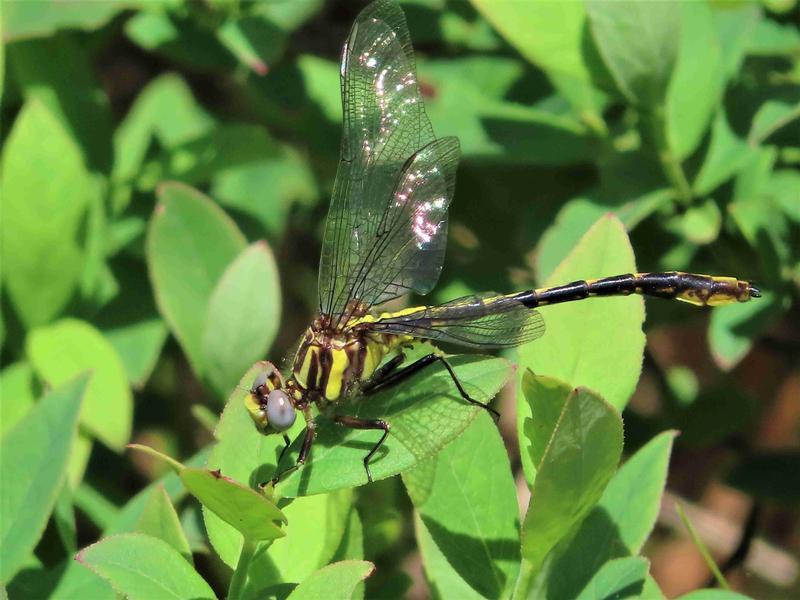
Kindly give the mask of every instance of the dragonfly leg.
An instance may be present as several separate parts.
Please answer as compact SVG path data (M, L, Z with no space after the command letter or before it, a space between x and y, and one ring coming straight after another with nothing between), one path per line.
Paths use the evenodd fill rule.
M390 431L390 426L387 422L377 419L364 419L348 416L337 416L335 419L336 423L350 428L362 430L382 430L383 433L380 439L364 458L363 462L369 483L373 481L372 475L369 467L369 463L372 458L385 441Z
M373 373L369 381L363 383L361 387L362 393L367 394L373 393L382 383L390 375L396 371L399 365L403 363L406 357L402 352L400 352Z
M395 368L381 379L377 380L373 378L365 392L371 394L396 384L412 376L416 373L429 366L438 362L444 366L457 388L463 399L470 403L481 407L490 413L495 421L499 420L500 414L487 404L481 402L470 397L462 385L448 361L442 356L435 353L431 353L421 358L404 368L399 370ZM384 366L388 366L391 362Z
M271 481L273 485L277 484L282 478L293 472L304 464L310 451L314 439L316 426L313 420L308 420L304 439L302 447L295 465L283 471L274 477ZM288 444L281 454L281 458L288 447ZM284 438L288 440L288 435Z
M284 444L285 444L279 456L278 460L278 464L280 463L288 449L291 443L291 441L287 434L284 433L283 436Z

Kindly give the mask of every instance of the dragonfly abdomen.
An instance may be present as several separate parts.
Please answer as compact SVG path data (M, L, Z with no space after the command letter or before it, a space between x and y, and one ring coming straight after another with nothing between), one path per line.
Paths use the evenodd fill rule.
M580 280L556 287L529 290L515 295L515 298L530 308L583 299L594 296L612 296L636 294L669 299L676 299L700 306L716 306L738 302L745 302L754 297L760 297L760 291L748 282L731 277L711 276L673 271L669 272L625 274L598 279Z

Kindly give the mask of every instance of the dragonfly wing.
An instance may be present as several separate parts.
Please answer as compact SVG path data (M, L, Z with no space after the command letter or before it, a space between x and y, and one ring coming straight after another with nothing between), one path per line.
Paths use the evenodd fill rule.
M442 265L446 234L446 211L453 192L455 173L459 156L458 141L454 138L435 140L430 122L425 113L408 32L403 13L392 1L373 3L358 16L343 50L341 69L343 113L343 134L340 159L323 241L319 280L320 311L344 323L350 316L345 314L355 299L367 307L395 297L407 291L426 293L435 285Z
M410 336L475 348L508 348L521 345L541 337L545 330L544 320L539 312L527 307L511 295L506 296L489 293L463 297L439 306L423 307L411 313L394 315L389 313L368 324L370 331Z

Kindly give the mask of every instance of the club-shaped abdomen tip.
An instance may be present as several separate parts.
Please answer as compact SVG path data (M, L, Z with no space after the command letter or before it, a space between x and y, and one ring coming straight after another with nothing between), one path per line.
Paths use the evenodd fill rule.
M749 295L750 298L758 298L762 297L762 294L760 289L751 283L748 283L748 287Z

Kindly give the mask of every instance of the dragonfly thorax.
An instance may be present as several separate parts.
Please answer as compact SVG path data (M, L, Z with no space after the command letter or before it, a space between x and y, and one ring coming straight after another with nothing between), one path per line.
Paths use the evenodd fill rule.
M354 383L370 376L388 353L402 341L395 336L353 331L346 333L338 333L317 329L316 323L307 330L294 358L291 378L302 393L312 401L320 400L335 401L352 388Z

